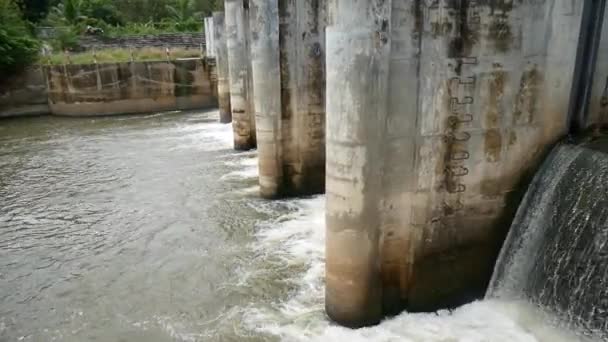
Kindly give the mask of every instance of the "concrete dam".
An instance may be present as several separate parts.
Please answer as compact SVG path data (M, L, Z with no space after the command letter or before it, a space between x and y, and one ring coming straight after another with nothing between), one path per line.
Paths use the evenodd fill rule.
M482 1L315 0L293 1L263 0L225 0L225 13L213 14L214 52L218 67L221 118L232 117L235 150L257 149L259 154L259 184L261 197L272 199L326 192L325 290L326 313L333 321L351 328L372 325L403 310L426 311L454 307L485 295L500 251L530 181L550 149L565 136L595 131L608 122L605 78L608 71L608 25L602 25L605 2L514 0ZM525 236L521 222L527 209L521 207L509 241ZM493 284L506 277L503 264ZM575 289L562 286L559 295L565 296ZM606 327L591 322L596 331L607 332ZM605 222L598 217L597 229L606 229ZM585 276L596 281L598 275L592 271ZM573 313L583 320L586 312L579 310ZM601 160L604 152L595 152ZM544 296L540 302L552 302Z
M606 0L224 0L224 10L204 19L206 49L199 58L37 66L0 86L0 341L377 341L558 342L607 340L608 196L608 31Z

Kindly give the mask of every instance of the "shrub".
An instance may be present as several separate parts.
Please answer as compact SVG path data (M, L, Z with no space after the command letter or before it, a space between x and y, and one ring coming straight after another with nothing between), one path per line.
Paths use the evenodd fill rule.
M39 53L40 45L38 41L33 38L26 21L22 19L22 15L19 8L14 0L0 0L0 74L4 77L15 72L24 67L36 61Z

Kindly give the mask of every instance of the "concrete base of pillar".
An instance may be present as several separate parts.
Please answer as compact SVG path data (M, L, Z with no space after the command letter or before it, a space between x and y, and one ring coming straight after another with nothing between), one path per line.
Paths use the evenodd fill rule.
M228 123L232 122L232 116L230 102L230 96L229 92L225 91L218 90L218 94L219 110L220 123Z

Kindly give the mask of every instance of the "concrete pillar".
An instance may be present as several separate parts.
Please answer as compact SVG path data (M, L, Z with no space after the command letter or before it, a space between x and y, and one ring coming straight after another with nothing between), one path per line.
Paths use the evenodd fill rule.
M279 1L280 31L281 88L283 138L285 181L283 193L287 195L301 195L325 192L325 29L327 22L327 0L309 0L295 1Z
M258 127L258 135L265 135L260 141L260 185L262 196L271 197L320 193L324 191L325 179L325 41L324 29L326 24L326 0L283 1L252 1L252 13L256 14L251 19L254 39L253 60L256 108L258 118L265 121L262 127Z
M254 98L255 89L253 86L253 75L251 59L251 42L253 38L250 25L250 4L251 0L243 0L243 7L244 11L243 22L244 33L246 38L245 41L245 46L247 65L247 84L248 94L247 98L248 102L248 109L247 109L251 126L250 134L251 134L254 147L257 147L256 117L255 113Z
M207 20L207 24L209 31L208 37L209 39L208 54L209 52L208 57L215 58L215 49L214 24L214 18L212 17L207 17L206 20Z
M213 20L214 26L213 33L214 39L217 79L218 97L220 121L222 123L230 123L232 120L232 116L230 102L230 98L228 56L225 31L224 13L220 12L213 12Z
M248 150L256 147L255 126L255 119L253 109L253 95L249 49L250 32L245 4L243 0L225 0L225 21L229 67L230 95L234 134L234 147L238 150Z
M206 57L209 58L215 58L215 40L213 32L214 30L214 24L213 17L205 17L204 20L205 39L205 43Z
M475 1L432 1L330 0L330 25L327 29L327 176L326 305L329 317L344 325L359 326L378 322L382 316L406 308L413 311L426 311L459 304L483 293L493 269L494 261L518 203L523 186L549 146L566 133L568 103L576 50L582 3L563 0L553 2ZM569 27L566 33L557 27Z
M279 9L278 0L252 0L250 21L253 39L251 43L252 59L253 85L255 89L254 104L257 121L256 125L259 162L259 178L261 195L266 198L277 197L283 185L282 131L281 108L281 78L279 44Z
M203 18L204 29L205 47L205 55L206 57L210 57L211 53L210 48L210 34L211 32L209 26L208 17L204 17L206 18Z
M390 17L390 2L379 0L330 0L330 24L327 28L327 177L326 292L326 311L332 319L346 326L356 327L378 323L382 315L381 304L382 297L379 261L379 208L381 197L382 148L383 144L382 136L387 115L388 65L390 50L388 24Z

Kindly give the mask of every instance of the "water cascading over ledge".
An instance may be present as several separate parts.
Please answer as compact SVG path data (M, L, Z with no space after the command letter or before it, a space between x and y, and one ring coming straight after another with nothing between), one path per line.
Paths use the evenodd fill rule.
M563 144L556 147L545 161L529 188L516 216L496 267L494 276L486 297L508 300L522 300L538 306L559 320L559 324L594 338L604 339L608 337L608 136L578 145Z

